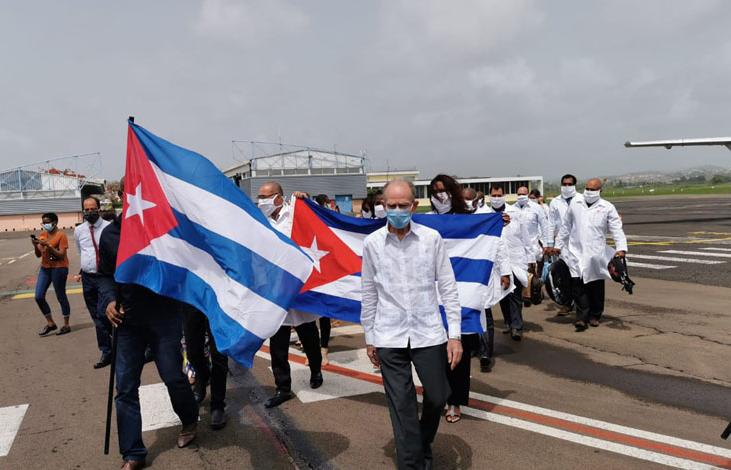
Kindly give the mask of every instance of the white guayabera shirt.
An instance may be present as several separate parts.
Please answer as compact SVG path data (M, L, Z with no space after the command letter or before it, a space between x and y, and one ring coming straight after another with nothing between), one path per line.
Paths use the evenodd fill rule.
M441 236L436 230L411 222L409 233L401 240L385 226L366 237L364 241L361 279L362 285L361 322L365 332L366 343L375 347L396 348L418 348L438 345L461 335L461 312L455 276ZM439 296L445 309L448 327L448 336L444 329L439 308Z

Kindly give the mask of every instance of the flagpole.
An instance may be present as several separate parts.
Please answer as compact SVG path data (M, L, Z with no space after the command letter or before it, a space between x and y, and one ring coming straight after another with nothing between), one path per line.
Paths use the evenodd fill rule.
M113 330L112 334L110 375L109 378L107 403L105 431L104 448L104 454L108 455L109 453L111 422L113 394L115 379L116 360L118 336L118 327L113 325Z

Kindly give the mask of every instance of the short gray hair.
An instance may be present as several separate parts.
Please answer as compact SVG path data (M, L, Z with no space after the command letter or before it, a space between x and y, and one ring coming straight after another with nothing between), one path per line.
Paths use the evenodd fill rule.
M409 188L412 196L412 200L416 200L416 190L414 185L411 181L405 180L402 178L395 178L385 183L387 184L383 187L383 191L384 197L388 187L393 183L402 183L407 184Z

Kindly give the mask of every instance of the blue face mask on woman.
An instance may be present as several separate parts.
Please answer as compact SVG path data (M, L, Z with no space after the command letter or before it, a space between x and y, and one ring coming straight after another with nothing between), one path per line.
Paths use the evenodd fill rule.
M55 224L51 223L46 223L42 224L42 226L43 229L48 232L52 232L54 230L55 226Z
M397 229L401 229L406 227L409 223L411 219L412 214L410 210L406 209L388 209L386 212L387 221L393 228Z

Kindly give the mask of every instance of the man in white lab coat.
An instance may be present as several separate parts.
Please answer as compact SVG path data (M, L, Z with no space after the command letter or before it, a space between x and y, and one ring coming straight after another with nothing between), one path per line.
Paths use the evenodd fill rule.
M575 302L577 319L575 325L577 331L584 331L588 325L597 326L604 310L605 280L610 278L607 266L613 256L625 257L627 249L627 240L622 228L622 222L614 205L600 197L602 184L600 179L594 178L587 181L583 197L570 203L564 217L556 242L555 252L559 253L570 269L572 278L572 296ZM611 234L615 245L614 249L606 244L606 233Z
M525 227L528 242L529 262L534 263L543 260L543 247L546 247L548 243L548 221L544 211L540 205L529 198L529 190L527 186L520 186L517 190L517 200L515 206Z
M578 201L582 198L582 194L577 194L576 190L577 178L571 174L565 174L561 179L561 195L552 199L549 205L548 222L548 247L554 247L558 235L561 227L563 218L565 215L571 202L574 200ZM558 310L557 315L562 316L566 315L572 310L572 305L562 306Z
M522 288L528 284L528 266L532 255L529 249L530 243L527 230L519 209L512 205L506 204L503 188L499 186L493 186L490 190L490 204L478 209L476 213L485 213L500 212L508 224L504 227L502 235L508 255L510 267L512 271L515 289L500 301L501 310L505 321L505 328L502 333L510 334L513 340L518 341L522 339L523 324L522 311Z

